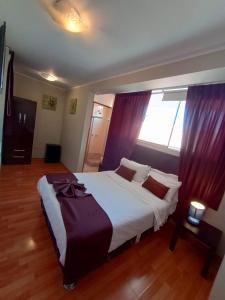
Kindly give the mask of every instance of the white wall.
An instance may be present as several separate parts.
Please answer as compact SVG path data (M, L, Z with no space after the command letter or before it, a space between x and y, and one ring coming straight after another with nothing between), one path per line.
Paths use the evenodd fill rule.
M212 288L209 298L209 300L224 300L225 298L225 283L224 285L225 279L225 258L224 256L222 263L218 272Z
M61 144L61 138L63 119L66 92L65 90L32 78L22 74L15 73L14 78L14 96L28 99L37 102L37 107L35 127L33 149L32 157L40 157L40 158L44 156L45 148L46 143L52 143ZM51 95L52 96L57 97L57 106L56 111L47 110L42 108L42 100L43 94Z
M2 143L3 125L4 116L5 100L6 85L7 77L7 73L8 65L10 58L10 56L8 48L6 48L5 57L4 71L3 76L3 86L1 90L0 91L0 167L1 165L1 161L2 147Z
M225 193L217 211L211 209L207 209L206 214L204 218L207 222L218 228L223 231L223 235L218 249L218 254L222 257L225 253ZM225 294L223 295L225 296ZM225 297L223 298L225 299Z

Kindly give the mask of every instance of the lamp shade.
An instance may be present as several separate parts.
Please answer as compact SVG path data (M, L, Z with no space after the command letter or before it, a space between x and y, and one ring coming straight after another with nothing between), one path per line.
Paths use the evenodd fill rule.
M197 201L191 201L188 214L188 222L193 225L199 225L200 222L204 214L206 207L201 203Z

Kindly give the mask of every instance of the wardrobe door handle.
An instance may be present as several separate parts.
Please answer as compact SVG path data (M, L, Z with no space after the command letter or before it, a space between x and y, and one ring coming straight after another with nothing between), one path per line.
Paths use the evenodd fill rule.
M27 115L25 113L23 116L23 122L25 125Z
M13 149L13 151L18 152L25 152L25 150L23 149Z
M21 123L22 115L23 114L19 113L19 123Z

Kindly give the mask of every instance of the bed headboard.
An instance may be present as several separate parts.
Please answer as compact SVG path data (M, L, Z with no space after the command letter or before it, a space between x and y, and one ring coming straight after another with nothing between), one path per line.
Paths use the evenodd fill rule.
M178 174L179 162L179 157L152 149L138 145L136 145L130 159L142 164L146 164L151 166L152 167L160 170L167 173Z

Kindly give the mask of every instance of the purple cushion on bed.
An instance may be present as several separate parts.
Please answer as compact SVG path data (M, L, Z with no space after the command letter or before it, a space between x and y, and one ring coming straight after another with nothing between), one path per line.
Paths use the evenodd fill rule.
M136 172L136 171L126 167L122 165L121 165L117 171L115 172L119 175L125 179L129 181L132 181L133 178Z
M143 187L148 190L159 198L161 199L165 199L164 198L167 193L169 189L169 188L157 181L150 176L149 176L146 181L142 184Z

